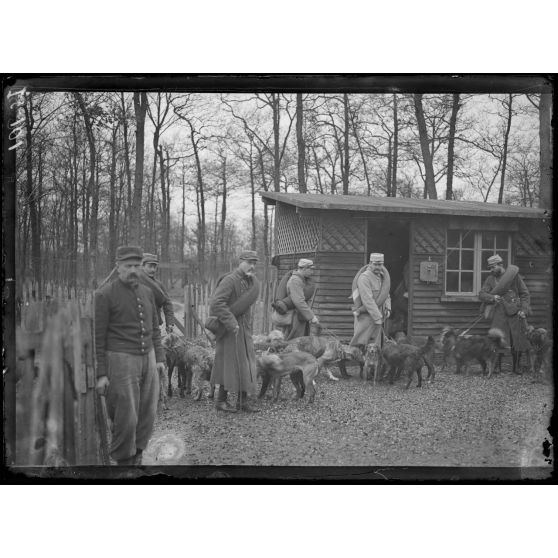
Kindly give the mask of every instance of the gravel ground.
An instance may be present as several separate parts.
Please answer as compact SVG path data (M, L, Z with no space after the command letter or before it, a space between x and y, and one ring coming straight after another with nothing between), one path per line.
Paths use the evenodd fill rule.
M456 375L451 371L438 374L434 383L416 389L416 380L408 391L403 378L393 386L382 384L375 386L358 378L358 369L348 369L353 378L333 382L320 375L317 380L317 394L313 406L305 400L293 400L294 390L288 380L283 382L281 399L275 403L268 399L254 403L262 410L257 414L218 414L208 398L195 403L189 395L184 399L173 397L157 419L155 431L144 457L144 465L369 466L452 466L507 467L550 466L543 453L543 441L551 438L547 430L553 405L553 386L533 382L530 375L517 376L505 371L488 380L480 375L480 369L472 368L470 376Z

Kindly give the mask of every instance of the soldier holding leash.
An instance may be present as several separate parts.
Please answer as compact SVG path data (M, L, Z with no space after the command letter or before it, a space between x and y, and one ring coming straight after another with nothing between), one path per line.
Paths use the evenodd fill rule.
M491 320L491 327L500 329L505 335L507 345L511 347L514 369L516 368L518 353L529 350L530 346L525 334L526 326L525 320L530 311L530 294L523 280L519 275L519 267L510 264L506 270L503 264L503 260L500 255L496 254L487 259L488 267L491 273L487 278L479 294L479 298L482 303L481 309L486 319Z
M371 253L369 265L359 271L353 282L353 295L354 305L353 309L354 321L354 335L350 343L351 346L358 346L365 347L369 342L373 342L380 346L384 321L391 315L391 302L389 294L390 288L390 279L389 274L384 266L384 255L380 253Z

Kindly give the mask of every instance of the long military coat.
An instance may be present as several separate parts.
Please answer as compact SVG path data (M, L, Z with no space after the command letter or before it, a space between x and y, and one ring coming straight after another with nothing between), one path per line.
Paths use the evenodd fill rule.
M493 312L491 327L500 329L505 334L508 345L511 345L515 350L522 351L529 349L529 343L525 336L525 322L518 317L517 313L520 309L528 316L530 312L530 297L529 292L522 278L517 274L511 282L507 291L502 296L502 302L494 304L494 295L489 293L497 286L499 279L492 275L488 276L479 294L479 299L486 304L493 304Z
M258 280L249 278L238 268L223 278L216 288L210 303L210 314L217 317L221 323L225 326L226 332L217 339L214 365L212 370L211 379L212 384L223 385L226 390L237 393L241 391L251 394L255 394L257 390L255 353L252 340L251 317L251 306L242 315L234 316L229 307L243 295L253 288L259 289ZM236 336L233 332L238 323L239 330Z

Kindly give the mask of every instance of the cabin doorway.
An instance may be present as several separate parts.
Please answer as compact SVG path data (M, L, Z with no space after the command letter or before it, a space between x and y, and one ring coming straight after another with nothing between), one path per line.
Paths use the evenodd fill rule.
M368 220L367 235L367 246L366 263L371 252L379 252L384 254L384 264L390 273L391 285L390 292L392 303L392 313L388 325L388 335L392 336L398 331L402 331L407 335L408 327L408 299L410 226L408 221L401 221L394 219L377 218Z

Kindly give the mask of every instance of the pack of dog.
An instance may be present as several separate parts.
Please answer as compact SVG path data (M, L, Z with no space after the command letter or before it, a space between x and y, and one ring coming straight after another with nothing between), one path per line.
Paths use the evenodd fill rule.
M444 356L444 369L450 357L454 359L456 364L456 374L460 374L464 367L467 374L468 363L475 360L481 364L483 373L490 378L496 366L500 361L500 355L503 350L508 348L505 341L505 334L499 329L495 328L491 328L485 336L479 335L459 336L454 329L448 328L443 329L440 339Z
M406 389L410 387L414 373L416 372L418 379L417 387L422 387L422 369L425 365L428 369L427 381L433 381L435 374L435 369L432 364L432 360L436 344L434 337L428 336L425 344L419 347L411 344L392 341L386 343L381 353L382 361L384 368L382 376L387 372L389 383L392 385L402 372L406 372L408 377Z

